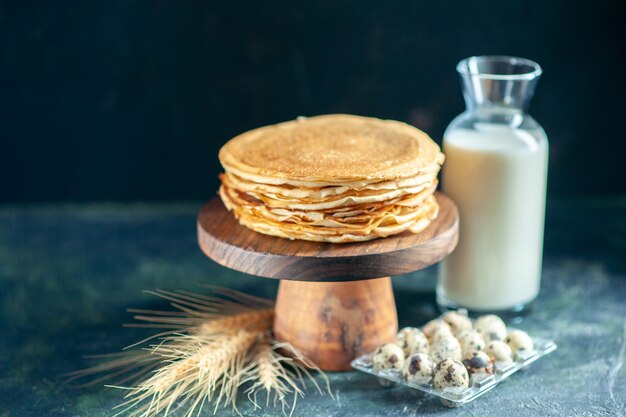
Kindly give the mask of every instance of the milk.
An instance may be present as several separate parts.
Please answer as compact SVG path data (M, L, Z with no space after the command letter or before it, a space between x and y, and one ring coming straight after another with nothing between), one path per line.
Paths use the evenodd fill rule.
M438 290L440 305L461 306L475 310L510 310L532 301L539 293L542 257L548 148L547 141L542 129L527 131L500 124L477 123L474 130L459 128L446 132L444 140L445 165L443 171L443 190L458 206L460 214L460 230L458 247L441 263Z

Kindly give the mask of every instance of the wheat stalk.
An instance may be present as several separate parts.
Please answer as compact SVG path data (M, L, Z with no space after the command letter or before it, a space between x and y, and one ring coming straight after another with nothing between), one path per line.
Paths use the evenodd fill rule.
M149 417L166 416L175 408L186 407L185 417L200 413L206 403L212 402L214 414L220 406L231 405L237 413L237 392L242 385L249 384L245 392L256 408L260 407L257 397L261 392L266 394L265 406L280 404L284 415L293 413L298 397L304 397L305 378L310 380L321 394L322 390L309 371L317 371L323 378L329 395L330 390L326 376L312 363L291 345L274 341L270 335L274 311L271 301L227 289L213 289L220 297L208 296L181 291L174 292L158 291L151 293L169 301L176 311L142 310L131 310L139 322L129 326L155 328L165 330L131 346L142 345L146 347L127 350L122 353L98 356L107 361L90 368L68 374L70 380L80 380L93 375L101 375L90 383L118 378L122 378L117 384L108 386L127 390L125 401L115 408L120 410L116 415L126 414L130 417ZM159 343L145 344L156 338L160 339Z
M156 416L160 414L166 415L178 400L192 402L184 416L189 416L206 401L214 401L216 410L220 404L226 405L230 402L235 408L236 394L244 362L245 356L259 336L260 332L241 329L233 333L222 335L209 340L187 335L176 336L170 342L154 346L153 354L161 357L166 365L160 368L149 378L130 390L126 397L127 401L117 406L124 409L119 414L133 409L129 416Z

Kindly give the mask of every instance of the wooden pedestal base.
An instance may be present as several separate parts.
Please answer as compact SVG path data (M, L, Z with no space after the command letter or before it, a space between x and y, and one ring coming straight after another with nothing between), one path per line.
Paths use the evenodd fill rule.
M274 327L275 335L278 340L288 342L299 349L323 370L332 371L349 370L351 360L360 355L373 350L380 345L394 340L398 328L395 302L389 277L362 281L328 282L281 281L276 302L276 309Z

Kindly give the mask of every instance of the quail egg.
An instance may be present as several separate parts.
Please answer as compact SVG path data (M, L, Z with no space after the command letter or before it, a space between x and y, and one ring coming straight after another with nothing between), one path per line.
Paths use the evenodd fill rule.
M437 362L439 362L445 359L449 358L457 360L461 360L462 356L462 350L460 345L457 339L452 336L441 336L431 345L430 350L430 354L431 358Z
M429 379L432 377L436 363L426 354L422 353L418 353L411 356L405 361L405 365L402 372L403 377L408 381L419 383Z
M373 369L379 371L387 369L403 369L405 359L403 350L397 345L393 343L389 343L384 345L383 345L377 349L372 358Z
M490 342L485 346L484 351L497 362L509 363L513 361L513 357L512 352L510 348L507 344L502 341L495 340Z
M472 323L470 319L466 316L454 311L449 311L443 315L442 319L449 325L450 329L455 336L459 334L462 331L468 329L472 329Z
M429 353L429 341L422 331L413 327L405 327L399 331L396 343L403 349L405 356L409 356L415 353Z
M499 316L493 315L486 315L478 318L475 324L475 328L483 337L486 342L497 340L504 340L507 334L507 329L505 324Z
M485 346L485 342L483 338L480 333L472 329L467 329L469 330L464 330L458 334L458 340L461 346L463 354L476 350L483 350Z
M473 351L465 355L463 362L469 374L485 374L490 375L494 373L494 362L492 358L486 353L481 351Z
M452 387L464 388L468 388L469 384L469 375L464 365L460 362L449 358L439 362L435 368L433 378L433 386L437 389L454 388Z
M504 341L510 348L514 357L522 356L531 352L534 350L533 342L529 335L525 332L520 330L514 330L509 332L507 336Z
M446 335L453 336L449 325L445 322L436 318L435 320L432 320L425 325L422 330L423 332L432 343L434 339L438 337L438 335Z

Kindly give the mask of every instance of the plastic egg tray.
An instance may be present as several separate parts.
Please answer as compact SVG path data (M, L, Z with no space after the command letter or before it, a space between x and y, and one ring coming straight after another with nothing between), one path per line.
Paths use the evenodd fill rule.
M534 362L557 349L557 345L551 340L532 337L535 350L524 355L520 355L514 362L510 363L495 362L495 370L493 375L472 375L468 389L453 388L440 390L433 387L429 380L425 380L421 383L410 383L403 378L400 371L395 369L379 371L375 371L372 366L372 353L358 357L351 362L352 367L358 370L378 377L381 385L388 387L396 385L402 385L440 398L445 406L457 407L474 400L492 389L504 380L516 372L524 369ZM508 330L515 330L512 326Z

